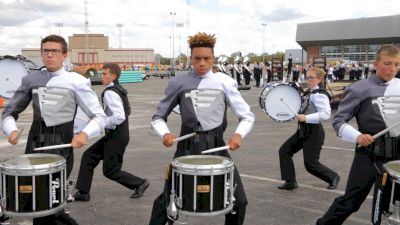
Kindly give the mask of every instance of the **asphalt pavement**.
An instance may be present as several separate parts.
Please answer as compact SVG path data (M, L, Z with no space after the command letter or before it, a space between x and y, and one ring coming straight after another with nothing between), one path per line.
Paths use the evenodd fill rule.
M279 190L277 186L281 184L278 151L279 147L289 136L293 134L297 126L297 122L278 123L267 116L261 109L258 102L262 88L253 87L249 90L242 90L241 94L251 107L256 116L256 120L253 130L245 139L241 148L231 154L235 164L240 172L248 200L245 225L313 225L317 219L323 215L336 197L343 194L354 154L352 150L353 146L338 139L335 134L330 121L324 123L326 134L325 144L321 154L320 161L340 174L341 180L336 190L326 190L328 184L311 175L305 170L301 151L294 156L297 180L300 187L292 191ZM154 199L162 192L164 181L164 164L169 162L173 156L175 147L167 148L162 145L161 140L150 128L151 117L164 93L165 88L169 79L163 79L152 77L142 83L124 84L129 93L129 98L132 109L132 113L129 118L130 124L130 142L125 152L123 170L127 171L150 181L150 186L142 197L138 199L133 199L129 197L133 192L115 182L108 180L102 173L101 162L96 169L91 192L91 200L87 202L75 202L67 204L66 210L70 211L70 215L83 225L141 225L148 224ZM20 144L12 146L7 143L3 134L0 138L0 159L11 158L23 153L25 148L27 135L32 119L32 108L28 107L20 116L17 124L21 128L25 128ZM348 218L344 225L355 225L370 224L372 197L372 192L357 213ZM206 217L185 217L181 216L180 221L189 224L224 224L224 216ZM75 164L70 180L76 181L82 154L96 139L83 148L74 150L75 156ZM228 128L224 137L226 141L231 137L239 121L228 108ZM170 129L178 136L180 125L180 116L176 114L171 114L168 121ZM13 218L10 224L30 225L32 220L28 218ZM104 86L96 85L92 87L99 96Z

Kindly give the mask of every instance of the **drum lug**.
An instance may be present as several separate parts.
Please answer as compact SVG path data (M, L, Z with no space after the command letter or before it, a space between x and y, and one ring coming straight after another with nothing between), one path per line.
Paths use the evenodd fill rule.
M397 224L400 223L400 201L396 200L394 206L393 204L394 212L392 214L388 219L388 220Z
M70 181L69 182L66 187L67 197L67 199L66 199L68 203L73 202L75 200L71 193L72 187L75 183L76 182Z
M169 204L167 208L167 213L169 218L174 221L177 220L178 216L178 211L176 205L176 196L173 190L170 195L170 200Z
M231 213L232 215L236 214L236 210L235 212L233 207L232 206ZM233 200L232 198L232 203L234 206L234 204L236 200L234 196L235 195L232 196ZM234 194L236 190L237 184L235 184L233 189L233 193Z

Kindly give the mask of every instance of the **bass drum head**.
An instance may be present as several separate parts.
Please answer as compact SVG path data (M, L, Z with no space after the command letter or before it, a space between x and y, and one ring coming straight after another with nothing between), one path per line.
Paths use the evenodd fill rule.
M295 113L292 112L287 105L291 107L290 108L297 112L299 111L302 103L302 98L298 90L286 83L277 83L279 84L274 84L265 88L266 92L265 96L263 98L263 102L264 110L268 116L269 116L273 119L278 122L287 122L293 120L295 117ZM286 102L287 106L282 101L283 99Z
M11 98L17 89L21 84L22 82L22 78L28 74L28 70L22 62L18 60L9 58L2 58L4 59L0 59L0 95L6 98Z

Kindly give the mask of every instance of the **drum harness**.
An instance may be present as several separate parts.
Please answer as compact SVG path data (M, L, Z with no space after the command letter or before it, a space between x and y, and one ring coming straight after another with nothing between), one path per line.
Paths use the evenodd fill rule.
M311 91L309 90L303 92L303 102L299 111L300 111L300 114L304 114L305 112L308 108L310 104L310 98L311 94L320 93L324 94L328 96L329 100L331 100L331 97L327 91L323 89L319 88L320 89L315 89ZM298 126L297 129L301 138L305 138L309 136L311 131L311 127L316 126L320 126L320 124L308 124L304 122L298 122Z

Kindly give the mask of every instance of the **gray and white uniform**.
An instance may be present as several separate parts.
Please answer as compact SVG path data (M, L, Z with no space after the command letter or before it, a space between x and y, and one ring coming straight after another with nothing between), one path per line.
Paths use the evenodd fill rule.
M235 132L244 137L249 133L253 126L254 120L254 114L250 111L250 107L241 96L237 88L237 84L232 78L225 74L209 72L203 76L199 76L194 70L184 75L178 76L171 80L165 92L165 96L161 101L153 117L152 127L161 137L170 132L166 122L169 115L175 106L179 105L182 124L180 135L185 135L196 131L196 136L179 142L174 157L190 155L198 155L204 150L225 145L223 138L223 133L227 127L226 112L228 105L234 114L240 120ZM241 180L238 171L235 166L234 171L234 182L236 186L236 190L234 196L236 200L233 211L237 214L227 213L226 218L225 224L234 225L242 225L244 221L247 200ZM154 202L151 219L149 224L154 225L166 224L167 220L166 207L170 190L170 183L167 181L165 185L165 193L162 193ZM227 150L211 153L211 154L230 157Z
M324 216L317 221L318 225L342 224L352 213L357 211L369 193L374 183L379 184L381 180L381 175L377 168L382 169L382 164L388 161L398 159L400 142L398 137L393 138L386 136L377 139L370 145L366 147L355 147L355 154L344 195L337 198L335 200ZM333 126L340 138L351 143L357 143L357 137L361 134L368 134L373 135L386 128L384 120L377 105L372 103L376 98L384 96L400 96L400 79L394 78L387 82L378 78L375 74L367 79L358 81L345 89L344 97L339 106L337 114L333 117ZM388 203L387 194L391 191L384 191L382 202L383 211L387 207ZM358 129L352 126L349 122L354 117L356 118ZM390 188L392 185L386 185L385 188ZM376 195L376 187L374 192Z
M3 111L3 122L2 127L5 134L9 135L12 131L17 130L16 121L20 113L25 110L32 100L33 114L33 120L28 139L25 153L33 153L33 148L37 147L67 143L71 142L73 135L73 128L74 118L78 105L90 119L88 123L83 129L89 138L95 136L101 132L106 122L106 117L99 103L97 96L90 87L90 81L77 73L64 71L66 70L63 68L55 72L50 72L46 70L33 73L23 77L21 86L17 90L7 106ZM67 159L68 175L72 169L73 159L72 148L62 149L52 152L63 156Z

